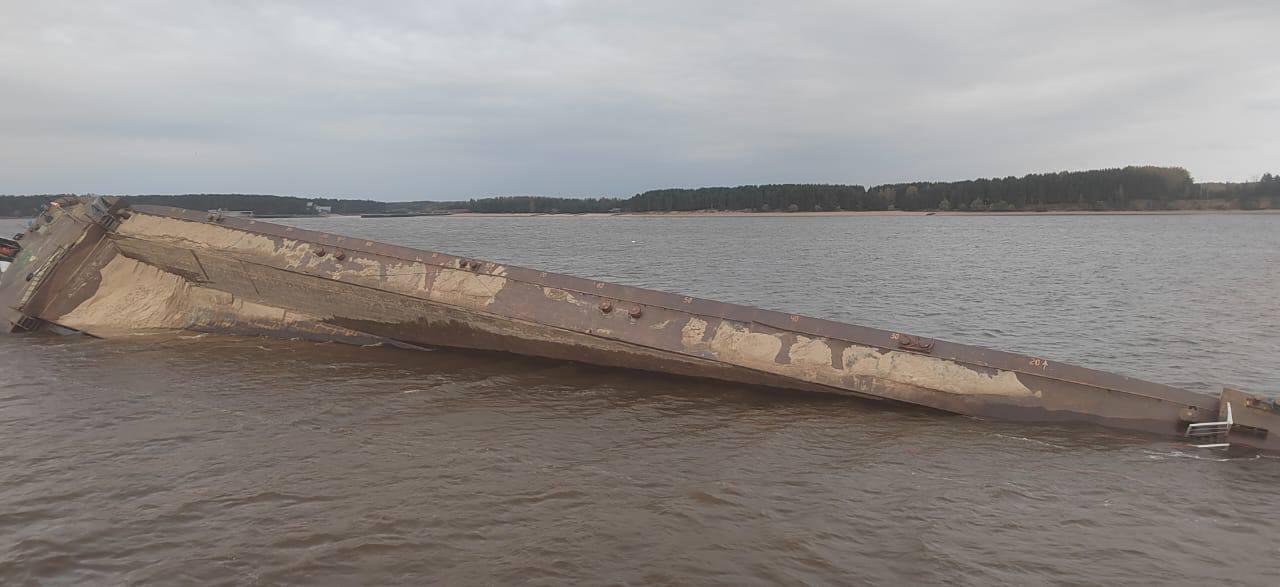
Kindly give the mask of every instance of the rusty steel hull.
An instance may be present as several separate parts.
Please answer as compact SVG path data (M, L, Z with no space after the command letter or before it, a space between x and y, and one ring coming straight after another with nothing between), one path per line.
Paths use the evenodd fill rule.
M788 389L833 393L918 405L966 415L1023 421L1084 422L1160 434L1180 434L1188 423L1217 420L1223 409L1220 398L1049 360L831 321L643 289L245 219L166 207L123 207L118 201L67 201L41 218L13 267L0 278L0 325L16 330L52 325L104 337L145 329L174 329L271 335L352 342L487 350ZM1238 443L1280 450L1266 427L1280 428L1280 415L1257 407L1255 424Z

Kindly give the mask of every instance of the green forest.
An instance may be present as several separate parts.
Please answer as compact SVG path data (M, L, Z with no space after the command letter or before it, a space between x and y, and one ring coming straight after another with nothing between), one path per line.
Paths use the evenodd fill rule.
M908 210L1001 211L1030 210L1151 210L1210 208L1251 208L1280 207L1280 177L1267 173L1257 182L1225 184L1196 184L1186 169L1148 166L1119 168L1076 172L1063 172L950 182L919 182L884 184L875 186L818 184L777 184L650 190L627 199L607 198L582 199L537 197L504 197L440 203L418 202L413 205L429 209L464 209L476 212L504 212L567 213L600 212L734 211L783 212Z
M328 198L305 198L285 196L246 194L186 194L182 195L141 195L123 196L130 204L171 206L188 209L205 210L248 210L258 214L304 215L316 213L308 203L318 206L331 206L334 214L355 214L386 211L388 204L369 200L336 199ZM0 196L0 217L30 217L35 215L42 206L53 200L70 194L53 194L49 195Z
M762 211L912 210L1001 211L1026 210L1159 210L1183 208L1254 208L1280 205L1266 201L1280 197L1280 178L1266 173L1259 182L1232 184L1196 184L1185 168L1127 167L1092 171L1031 174L1025 176L948 182L920 182L885 184L867 188L857 185L784 184L710 188L653 190L636 195L622 205L628 211L747 210Z
M1267 173L1254 183L1196 183L1186 169L1171 167L1132 166L1123 168L1037 174L947 182L907 182L873 186L821 184L776 184L651 190L626 198L572 198L529 196L508 196L444 202L428 201L390 203L364 200L237 194L138 195L125 197L130 203L166 205L199 210L250 210L257 214L312 214L315 206L331 206L334 214L453 210L486 213L571 213L708 211L798 212L903 210L912 211L990 211L1236 209L1280 208L1280 176ZM0 217L28 217L57 195L0 196Z
M617 198L571 198L528 196L504 196L491 198L475 199L465 202L419 202L414 204L423 205L428 209L464 209L472 212L485 213L511 213L515 212L538 213L579 213L608 212L612 210L621 210L624 201Z

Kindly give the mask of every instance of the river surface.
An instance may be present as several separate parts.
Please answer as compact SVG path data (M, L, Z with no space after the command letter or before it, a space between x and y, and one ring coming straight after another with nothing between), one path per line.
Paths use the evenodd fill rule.
M1087 427L998 423L907 408L886 409L849 399L762 390L485 353L401 350L205 335L110 339L0 336L0 584L91 584L695 584L740 585L804 584L1280 584L1280 459L1252 454L1197 451L1172 440ZM283 221L294 225L1033 354L1215 394L1222 384L1276 396L1280 385L1280 215L714 218L608 217L317 219ZM15 232L22 222L0 220L0 235Z

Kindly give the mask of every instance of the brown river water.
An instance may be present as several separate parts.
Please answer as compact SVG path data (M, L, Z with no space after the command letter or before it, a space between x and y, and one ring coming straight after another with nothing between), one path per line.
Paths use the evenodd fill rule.
M491 354L440 350L424 352L210 335L181 334L108 340L0 335L0 583L7 585L156 584L619 584L939 584L1280 584L1280 460L1266 455L1201 451L1167 439L1095 428L990 422L924 410ZM286 220L293 225L1023 352L1211 393L1223 385L1280 395L1280 215L1201 216L721 218L610 217L327 219ZM0 235L16 232L22 222L0 220Z

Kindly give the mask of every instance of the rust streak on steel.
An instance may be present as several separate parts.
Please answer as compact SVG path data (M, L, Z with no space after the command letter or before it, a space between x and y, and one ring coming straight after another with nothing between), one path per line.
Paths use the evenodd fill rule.
M152 206L126 207L116 200L65 199L39 219L9 271L0 277L0 326L26 330L45 325L105 337L139 329L175 329L288 336L362 343L376 341L415 347L439 346L496 351L790 389L835 393L919 405L968 415L1026 421L1089 422L1133 430L1179 435L1189 424L1216 421L1230 400L1246 434L1234 434L1231 441L1280 451L1268 428L1280 428L1280 413L1260 398L1229 391L1220 398L1050 360L815 318L684 296L204 212Z

